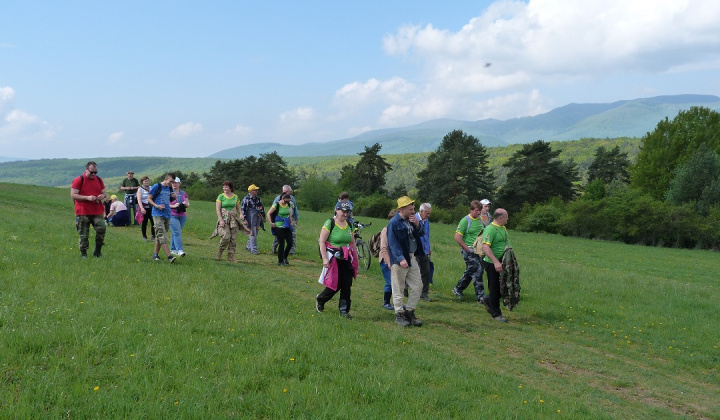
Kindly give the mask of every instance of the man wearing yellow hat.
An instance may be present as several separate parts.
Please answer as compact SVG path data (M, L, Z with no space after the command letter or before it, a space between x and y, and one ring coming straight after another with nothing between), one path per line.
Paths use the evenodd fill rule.
M248 187L248 193L241 202L241 217L244 218L246 226L251 231L246 245L246 249L253 254L258 254L257 243L257 236L262 223L266 216L265 214L264 207L258 195L259 188L254 183Z
M424 233L424 228L415 215L414 200L404 196L397 200L397 213L390 221L387 228L388 250L391 266L391 283L394 309L396 314L396 322L401 326L406 327L411 325L420 327L422 323L415 315L415 308L420 299L423 286L420 269L416 257L423 252L421 238ZM403 294L406 282L409 287L409 295L407 303L403 305L404 296Z

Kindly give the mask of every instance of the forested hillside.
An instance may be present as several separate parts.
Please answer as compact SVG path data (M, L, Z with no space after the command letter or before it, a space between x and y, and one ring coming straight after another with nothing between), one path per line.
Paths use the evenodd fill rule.
M94 160L99 164L100 174L109 185L119 185L128 170L133 170L137 177L147 175L153 178L167 171L180 170L184 173L196 172L200 176L209 170L218 159L210 158L130 157L104 158L88 157L88 159L48 159L0 163L0 182L5 182L46 186L68 186L73 178L82 172L87 161ZM581 176L584 176L598 146L603 146L609 149L616 145L633 160L639 151L640 138L618 138L616 139L584 139L573 141L560 141L550 142L552 148L561 151L560 159L573 158L578 165ZM359 159L358 155L346 156L296 157L285 158L288 165L298 176L301 181L307 174L315 174L337 181L342 167L347 164L356 164ZM394 170L386 174L386 185L391 189L403 185L410 189L415 186L416 174L425 167L429 153L417 153L413 154L383 155ZM500 183L505 179L501 165L523 145L512 145L503 147L488 147L490 165Z

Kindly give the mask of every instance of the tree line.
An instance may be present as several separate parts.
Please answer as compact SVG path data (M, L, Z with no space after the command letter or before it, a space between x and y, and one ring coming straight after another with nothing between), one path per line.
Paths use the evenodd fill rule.
M425 166L415 174L414 185L397 184L389 189L385 181L394 168L381 154L381 144L367 145L357 158L341 167L334 178L312 170L293 171L276 152L227 161L218 161L201 177L193 172L184 177L183 186L195 199L215 200L223 181L232 180L241 196L248 184L260 185L262 194L275 197L285 184L294 185L299 207L316 211L330 211L340 191L349 191L356 208L355 215L385 218L399 196L409 195L420 201L433 203L433 221L456 224L468 211L471 199L489 198L494 206L506 208L512 214L510 227L525 231L555 233L579 237L622 241L635 244L720 249L720 114L704 107L694 107L680 113L673 119L660 121L655 129L642 138L635 162L616 144L613 148L598 146L583 178L573 158L561 160L559 151L543 140L518 146L499 168L490 168L488 148L475 137L458 130L447 133L436 150L428 155Z

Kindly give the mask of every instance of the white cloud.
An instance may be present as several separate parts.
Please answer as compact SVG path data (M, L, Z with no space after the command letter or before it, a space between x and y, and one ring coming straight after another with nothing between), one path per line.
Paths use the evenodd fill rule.
M480 16L472 19L458 32L437 29L430 25L423 28L412 26L404 27L384 39L384 50L391 55L413 55L424 60L436 83L452 85L449 81L460 79L471 88L491 90L514 85L506 79L512 75L528 75L516 78L519 85L528 79L550 74L563 75L601 74L611 71L665 71L678 64L678 59L684 63L706 60L709 52L720 47L720 32L716 23L720 17L720 3L713 0L658 0L653 2L626 0L608 0L601 2L590 2L570 0L531 0L527 2L501 1L493 4ZM484 67L485 63L492 63L491 67Z
M196 135L202 132L202 125L199 123L188 122L175 127L170 133L170 137L175 139L184 138Z
M22 110L14 109L15 90L10 87L0 87L0 147L5 155L16 157L32 157L46 151L55 134L55 130L50 124L39 117Z
M310 107L299 107L289 111L285 112L280 115L280 120L286 122L306 122L311 120L316 117L316 113L314 109Z
M122 132L114 132L108 136L107 142L109 145L113 145L118 143L118 142L124 138L124 133Z
M574 0L497 1L456 32L429 25L406 25L383 39L383 49L390 55L422 65L421 84L396 76L385 81L370 79L364 83L349 83L335 92L336 103L369 106L373 101L384 104L377 121L384 126L416 123L428 119L447 117L473 120L487 118L509 118L547 112L554 104L542 94L542 87L552 87L553 92L568 86L581 86L616 75L668 74L720 68L720 2L712 0L659 0L651 4L638 0L609 0L601 2L582 2Z
M241 125L243 124L237 124L235 128L226 131L226 134L242 137L246 137L250 135L253 131L252 127Z
M415 90L415 86L404 79L399 77L394 77L388 80L384 81L372 78L363 83L359 82L355 82L347 84L339 89L335 93L335 97L338 102L346 104L361 105L376 102L396 101L404 99Z

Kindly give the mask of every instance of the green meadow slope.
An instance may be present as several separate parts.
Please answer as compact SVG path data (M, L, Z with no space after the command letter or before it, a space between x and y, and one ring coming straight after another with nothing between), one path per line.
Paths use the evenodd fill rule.
M521 265L522 299L515 311L504 311L509 323L494 322L470 296L459 302L449 293L464 268L453 237L454 226L432 224L432 258L436 267L431 302L421 302L416 313L426 323L420 328L402 329L395 324L393 314L381 307L383 280L375 261L370 270L359 274L353 286L351 322L337 315L336 299L328 303L325 313L316 313L313 298L320 290L316 239L326 214L301 212L298 253L285 268L276 266L269 233L260 234L260 256L241 252L239 264L213 261L218 239L209 239L215 220L212 203L192 202L183 236L187 255L174 264L150 260L152 244L142 241L138 227L109 228L103 259L79 259L72 206L66 189L0 183L0 418L359 418L628 419L720 418L720 332L720 287L716 252L634 246L540 234L509 232ZM381 229L383 220L372 220L365 237Z

